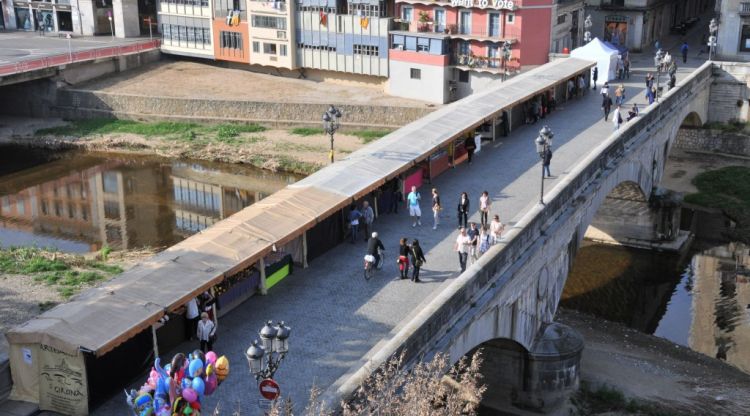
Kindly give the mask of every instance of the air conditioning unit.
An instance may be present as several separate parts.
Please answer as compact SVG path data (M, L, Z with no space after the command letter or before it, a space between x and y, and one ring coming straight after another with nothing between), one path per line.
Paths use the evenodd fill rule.
M273 57L270 57L270 61L274 61L274 62L278 60L279 59L275 56L271 56Z

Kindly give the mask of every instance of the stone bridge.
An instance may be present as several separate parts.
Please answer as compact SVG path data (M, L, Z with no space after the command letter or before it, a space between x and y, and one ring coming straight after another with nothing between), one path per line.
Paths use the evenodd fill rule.
M521 385L515 395L529 393L524 401L543 407L542 397L532 393L574 379L577 363L561 363L545 366L545 346L540 345L540 338L547 328L547 338L555 338L556 325L551 325L577 248L608 196L617 194L619 198L631 198L635 207L645 204L661 178L670 149L682 125L699 126L708 120L711 84L718 69L710 63L706 63L662 97L658 105L649 106L637 120L606 138L571 170L544 198L545 205L535 204L508 233L504 243L496 245L400 328L397 334L371 355L361 368L344 376L326 392L325 398L333 402L348 395L387 358L402 351L410 362L447 350L453 362L481 347L499 351L506 374L486 377L488 383ZM535 360L541 364L526 370L518 366L534 366Z

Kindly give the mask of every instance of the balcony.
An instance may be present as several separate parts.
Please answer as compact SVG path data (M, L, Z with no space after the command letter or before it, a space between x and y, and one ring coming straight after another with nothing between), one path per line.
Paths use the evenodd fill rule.
M471 54L468 55L459 53L455 53L450 56L450 64L460 69L500 74L503 72L503 59L499 57L482 56ZM517 58L511 58L507 63L507 69L512 72L516 71L520 67Z
M503 38L501 32L498 30L489 30L486 28L474 28L457 25L447 25L447 32L453 38L469 40L495 41L500 42L508 39L508 37Z
M750 16L750 2L741 2L739 5L739 12L740 16Z

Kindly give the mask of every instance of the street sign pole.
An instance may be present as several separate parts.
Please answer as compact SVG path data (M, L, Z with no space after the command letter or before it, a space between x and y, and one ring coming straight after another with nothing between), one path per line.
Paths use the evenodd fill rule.
M264 411L264 414L268 414L268 412L276 401L280 396L280 387L278 383L272 379L268 378L261 381L258 385L260 394L262 397L258 403L260 409Z

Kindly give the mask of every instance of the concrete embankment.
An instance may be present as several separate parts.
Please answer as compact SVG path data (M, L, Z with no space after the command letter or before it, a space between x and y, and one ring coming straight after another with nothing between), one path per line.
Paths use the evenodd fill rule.
M240 122L253 122L276 126L291 125L305 125L320 126L320 115L328 109L328 104L205 99L138 95L74 89L64 89L57 92L55 109L58 115L66 119L80 119L106 117L143 120L187 120L217 122L235 121ZM349 104L344 104L339 107L346 116L342 121L343 126L360 127L395 128L405 125L430 113L434 109L425 107L402 107Z

